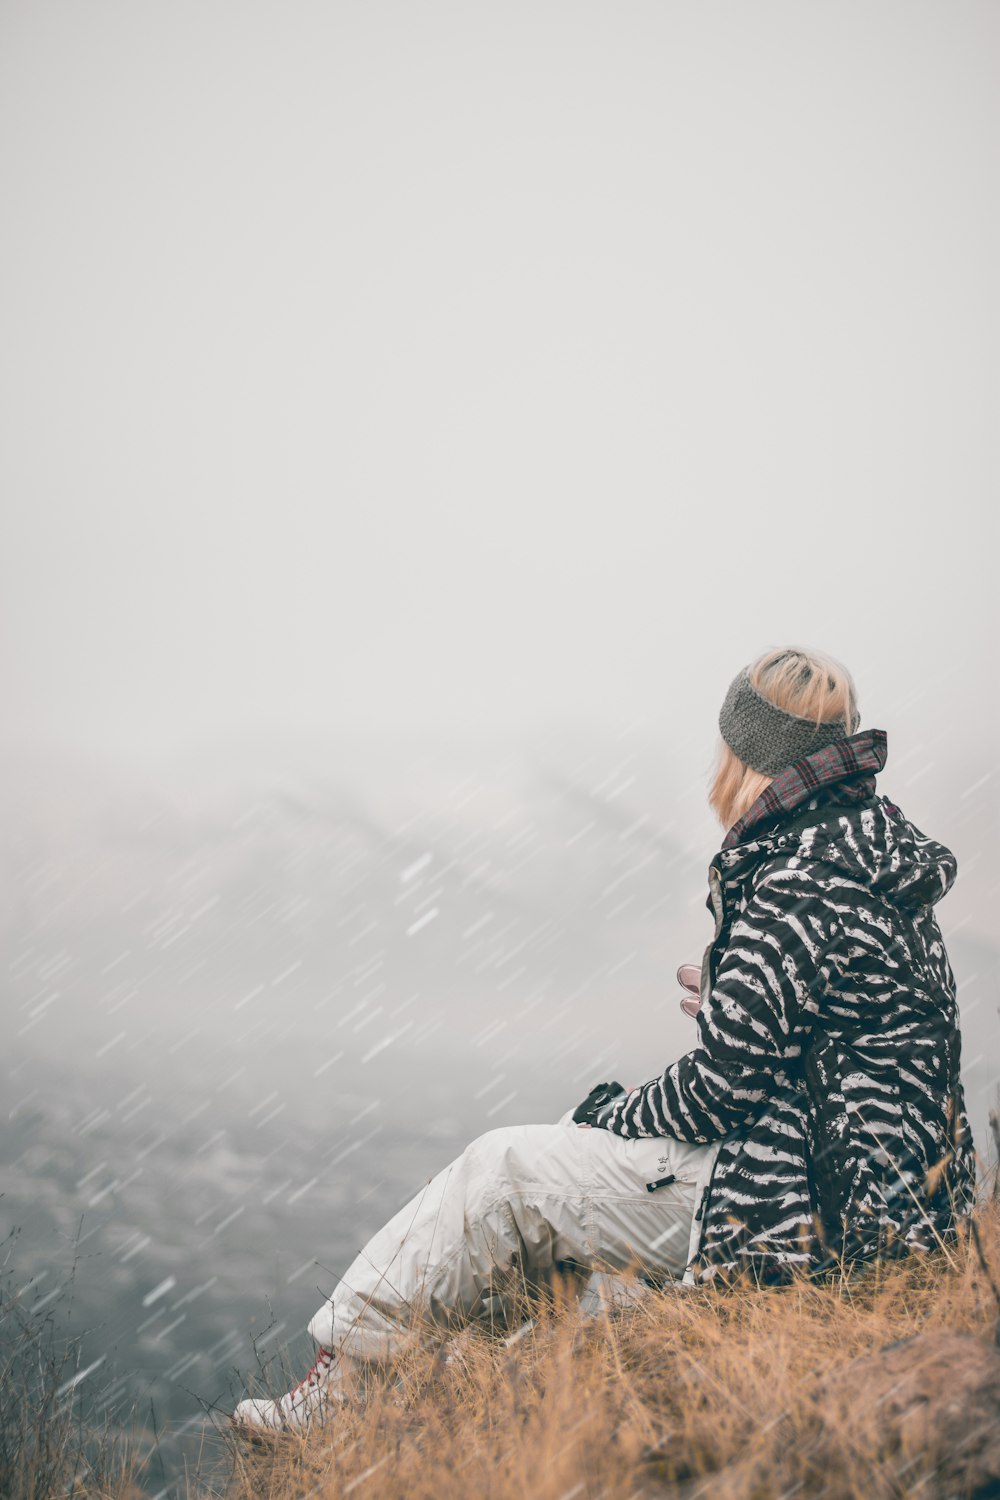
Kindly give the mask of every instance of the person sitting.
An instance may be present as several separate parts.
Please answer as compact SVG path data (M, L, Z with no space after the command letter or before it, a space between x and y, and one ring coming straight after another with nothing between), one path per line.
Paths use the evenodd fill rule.
M726 834L709 868L707 900L715 928L701 963L696 1046L642 1086L612 1090L554 1122L492 1129L471 1142L370 1239L308 1325L320 1355L304 1379L280 1400L244 1399L231 1418L240 1430L303 1428L332 1414L348 1387L355 1361L392 1364L422 1321L446 1326L494 1313L502 1275L515 1266L529 1282L568 1264L580 1270L641 1268L649 1278L689 1283L746 1276L767 1285L945 1244L974 1202L975 1161L961 1078L956 984L934 909L958 875L953 853L920 831L874 784L888 753L884 729L861 730L854 683L846 668L824 653L790 647L766 652L733 678L721 707L719 760L709 800Z

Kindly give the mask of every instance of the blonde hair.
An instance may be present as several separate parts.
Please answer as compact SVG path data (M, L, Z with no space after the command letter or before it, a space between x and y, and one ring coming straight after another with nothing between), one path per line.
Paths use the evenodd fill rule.
M775 648L764 653L750 666L750 681L757 692L783 710L811 720L817 725L839 719L845 724L845 735L850 733L857 716L857 695L852 677L843 665L825 653L797 648ZM756 771L743 762L720 736L720 745L708 799L723 828L728 831L750 808L774 778Z

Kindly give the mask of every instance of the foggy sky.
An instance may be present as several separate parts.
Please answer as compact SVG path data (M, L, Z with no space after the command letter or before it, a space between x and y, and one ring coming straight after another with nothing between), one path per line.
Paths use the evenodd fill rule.
M806 643L842 657L858 679L863 718L911 754L928 745L935 778L992 764L996 569L998 164L997 8L991 4L363 3L8 3L0 16L0 394L3 403L0 675L3 743L143 755L257 734L359 736L498 734L520 726L643 722L701 767L714 744L718 705L735 670L772 643Z

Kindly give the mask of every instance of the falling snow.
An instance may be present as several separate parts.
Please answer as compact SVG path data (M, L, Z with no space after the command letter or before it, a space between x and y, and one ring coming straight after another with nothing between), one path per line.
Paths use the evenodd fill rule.
M79 1367L62 1389L110 1411L121 1396L145 1391L175 1433L164 1445L168 1468L199 1443L206 1418L198 1403L239 1387L258 1352L288 1344L293 1358L306 1354L305 1323L368 1235L473 1136L497 1124L556 1118L604 1075L650 1076L692 1043L692 1022L678 1009L677 964L698 961L712 926L703 902L714 827L699 809L678 817L703 785L671 786L667 772L626 737L578 756L527 748L522 758L421 786L404 818L376 815L377 799L316 777L276 790L266 777L220 794L180 781L171 793L105 785L93 805L93 822L61 840L39 838L40 809L26 796L12 812L8 890L16 893L17 920L6 923L2 959L13 1042L4 1059L3 1232L19 1229L12 1258L30 1308L59 1308L74 1261L73 1319L88 1330ZM982 776L961 800L947 839L968 849L969 874L941 910L965 1019L966 1091L978 1131L997 1092L997 946L981 914L992 892L973 845L990 779Z

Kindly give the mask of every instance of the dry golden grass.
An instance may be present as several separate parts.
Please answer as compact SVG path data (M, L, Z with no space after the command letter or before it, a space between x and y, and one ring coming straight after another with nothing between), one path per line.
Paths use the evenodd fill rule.
M850 1281L764 1290L676 1289L652 1293L625 1311L586 1320L566 1295L532 1307L536 1325L511 1346L479 1329L467 1329L450 1347L444 1342L406 1358L394 1382L377 1380L327 1428L304 1437L285 1436L263 1450L236 1439L228 1500L328 1500L349 1495L361 1500L590 1500L668 1495L735 1497L925 1497L963 1493L943 1480L939 1460L949 1434L931 1432L901 1443L873 1407L848 1416L829 1395L842 1366L912 1334L936 1330L971 1334L992 1344L1000 1276L1000 1205L994 1200L977 1213L979 1246L967 1231L949 1250L868 1268Z

